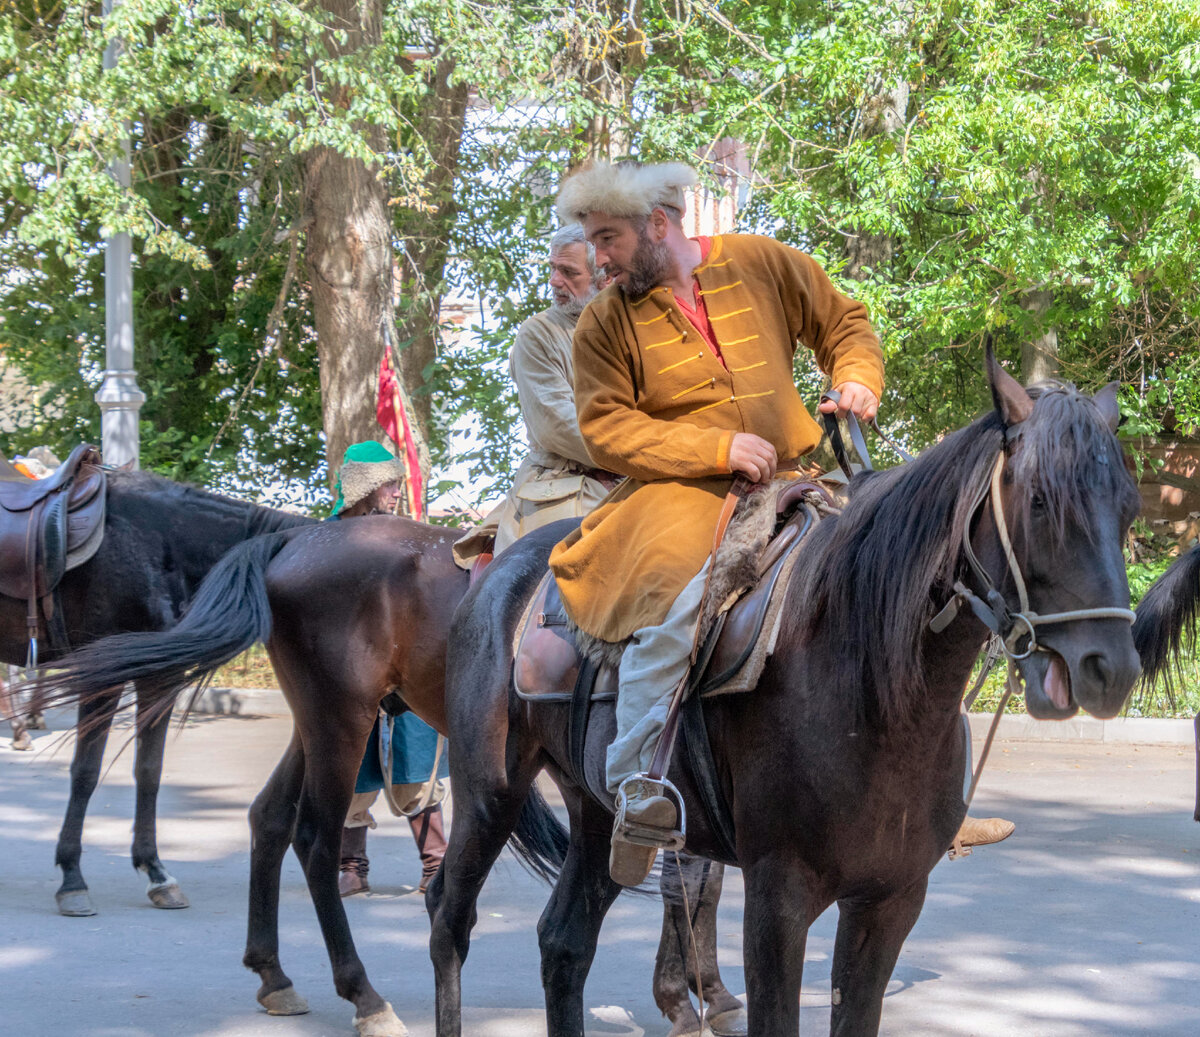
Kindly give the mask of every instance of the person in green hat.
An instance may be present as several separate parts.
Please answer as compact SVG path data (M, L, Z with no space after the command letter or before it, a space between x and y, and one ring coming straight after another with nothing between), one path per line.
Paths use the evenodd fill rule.
M448 762L437 732L408 711L391 718L382 709L372 729L356 781L355 793L343 828L338 891L345 897L369 891L366 833L377 824L370 810L382 789L391 813L408 818L423 863L419 891L424 892L440 866L446 847L442 803L447 787ZM403 493L405 475L403 463L378 442L368 441L352 444L345 452L335 488L337 498L331 519L342 520L373 514L394 514Z
M403 492L405 473L403 463L381 444L373 440L353 444L346 449L335 486L336 499L332 514L332 518L341 519L381 513L394 514Z

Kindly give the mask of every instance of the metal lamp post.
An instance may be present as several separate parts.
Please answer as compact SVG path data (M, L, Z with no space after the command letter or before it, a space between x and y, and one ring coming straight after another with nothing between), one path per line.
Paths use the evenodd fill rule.
M130 463L136 469L139 457L139 413L146 396L137 386L134 364L131 247L131 237L126 231L107 237L105 247L106 367L102 383L94 397L101 410L102 424L102 457L107 464L118 465ZM111 174L124 189L129 189L131 182L130 163L131 147L126 123L126 135L120 143L121 156L110 165ZM104 69L115 68L121 49L120 41L114 39L104 51ZM120 0L104 0L102 11L106 20Z

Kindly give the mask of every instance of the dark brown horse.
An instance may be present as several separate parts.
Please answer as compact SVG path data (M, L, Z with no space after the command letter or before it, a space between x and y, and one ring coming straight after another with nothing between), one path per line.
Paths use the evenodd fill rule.
M363 749L381 700L392 689L425 721L447 734L443 701L446 641L454 611L467 589L468 577L452 560L453 531L379 515L280 533L241 544L210 571L179 626L161 633L110 638L61 661L53 685L57 699L92 701L112 685L135 679L145 702L141 722L152 727L168 714L182 685L210 677L214 670L258 640L264 640L296 723L291 744L251 810L252 844L248 935L244 962L263 979L257 999L272 1013L289 1014L307 1010L277 958L280 866L290 843L301 861L331 959L337 992L355 1005L360 1028L375 1034L402 1032L399 1021L369 982L354 946L337 882L341 830ZM699 1034L701 1026L687 989L703 990L709 1024L717 1034L744 1032L744 1009L722 984L716 961L716 909L723 867L682 855L663 867L664 923L654 982L655 999L679 1035ZM566 834L537 798L518 831L515 849L546 875L566 858Z
M966 679L989 632L981 616L1006 636L1026 682L1026 708L1038 718L1065 718L1082 708L1102 718L1117 714L1138 674L1121 542L1139 503L1114 433L1118 414L1113 387L1092 399L1064 385L1031 395L989 361L996 411L933 447L908 466L860 479L844 512L811 533L784 597L785 615L774 651L754 692L714 698L703 708L717 775L733 817L735 857L745 877L744 954L750 1032L757 1037L796 1037L807 927L833 902L840 911L832 968L832 1035L876 1034L885 990L904 940L922 909L929 876L963 819L964 732L959 710ZM567 706L520 701L511 687L513 631L543 572L556 535L534 532L496 561L465 599L455 620L447 671L446 718L455 746L450 768L457 808L444 868L430 890L439 1036L460 1034L460 980L480 888L503 844L529 809L526 796L537 773L547 767L560 785L571 819L570 849L555 891L538 927L550 1037L578 1037L584 1032L583 989L604 915L620 890L607 875L612 814L571 781ZM688 848L701 856L722 857L692 775L676 764L669 774L686 802ZM587 733L588 785L602 791L605 749L614 727L610 709Z
M104 541L90 561L66 573L58 587L69 641L74 648L123 631L158 631L177 623L187 602L210 568L233 546L259 534L313 523L311 519L237 501L144 472L110 471ZM64 877L56 896L61 913L76 916L95 914L80 866L82 830L89 801L98 781L107 735L125 683L117 681L79 706L79 733L71 766L71 791L54 858ZM136 803L131 857L134 867L148 877L148 897L159 908L187 907L187 899L160 860L156 840L156 805L170 711L139 725L135 763ZM0 661L22 665L26 659L26 602L0 595ZM40 637L42 660L51 661L60 653L53 649L45 628ZM141 687L136 688L139 711L142 707Z

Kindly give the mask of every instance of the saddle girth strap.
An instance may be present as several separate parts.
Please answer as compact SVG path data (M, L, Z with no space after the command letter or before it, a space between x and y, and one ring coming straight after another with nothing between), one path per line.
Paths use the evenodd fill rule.
M31 672L37 668L39 662L38 641L38 632L39 622L37 605L38 599L37 573L38 531L40 515L45 506L44 501L39 501L30 510L26 531L25 558L26 572L30 574L29 594L26 618L28 645L26 665L26 671Z
M695 785L719 854L732 863L737 861L734 827L730 808L720 785L704 718L702 699L695 688L683 701L679 713L684 743L691 765L689 772Z

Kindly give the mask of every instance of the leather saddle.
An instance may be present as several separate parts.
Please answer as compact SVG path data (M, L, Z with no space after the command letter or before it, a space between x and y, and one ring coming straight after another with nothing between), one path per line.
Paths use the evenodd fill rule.
M746 665L763 634L773 595L796 550L815 521L813 511L802 506L805 496L815 492L832 505L827 491L813 482L794 482L781 492L776 505L777 530L758 561L758 581L718 616L701 647L690 678L691 687L703 696L720 691ZM585 662L571 633L556 582L548 572L536 591L519 628L514 663L514 682L517 695L525 700L571 702ZM590 699L597 701L616 697L615 659L596 664Z
M32 643L36 645L38 622L37 604L40 600L53 644L62 649L68 647L65 626L55 600L55 591L66 572L88 561L99 548L104 532L106 500L106 473L100 466L100 455L93 446L81 443L48 478L34 480L22 475L6 463L0 467L0 594L29 602L27 622Z

